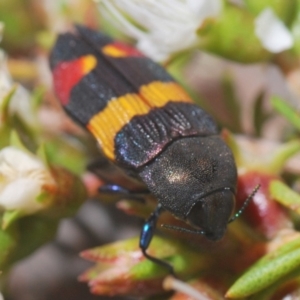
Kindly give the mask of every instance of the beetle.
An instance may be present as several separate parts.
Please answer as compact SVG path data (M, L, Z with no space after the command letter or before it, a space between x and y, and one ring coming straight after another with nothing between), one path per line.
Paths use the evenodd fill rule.
M95 31L86 27L77 25L75 31L59 35L50 57L50 66L52 71L54 89L65 111L76 121L88 130L97 140L103 153L108 160L100 169L100 176L108 183L103 189L107 191L132 194L147 190L158 199L158 205L143 227L140 239L140 247L145 256L151 260L168 268L169 272L174 273L173 268L166 262L149 255L147 249L153 236L157 220L161 212L165 210L189 224L193 229L189 230L170 226L170 228L204 235L208 240L218 240L223 237L228 223L240 214L252 195L247 199L244 206L238 213L231 217L234 209L237 178L237 170L232 152L222 139L213 118L194 103L188 95L163 67L146 57L135 48L114 40L100 32ZM124 171L122 176L116 181L105 171L115 166Z

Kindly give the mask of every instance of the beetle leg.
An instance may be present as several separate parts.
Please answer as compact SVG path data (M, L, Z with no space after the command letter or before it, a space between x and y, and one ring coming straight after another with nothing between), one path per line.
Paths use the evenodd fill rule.
M145 257L152 261L153 262L164 267L164 268L168 269L168 272L174 276L175 276L174 270L172 266L168 263L164 261L150 255L146 252L154 235L154 232L158 218L163 210L162 206L159 203L157 207L155 210L146 221L143 226L142 229L140 237L140 241L139 245L141 250Z
M106 184L99 187L99 192L102 193L122 194L130 194L131 192L127 189L119 185L115 184Z
M110 197L115 197L117 201L123 198L140 201L145 201L145 199L149 194L150 192L146 190L144 191L132 191L125 188L119 185L115 184L106 184L99 187L98 190L101 195L106 195Z

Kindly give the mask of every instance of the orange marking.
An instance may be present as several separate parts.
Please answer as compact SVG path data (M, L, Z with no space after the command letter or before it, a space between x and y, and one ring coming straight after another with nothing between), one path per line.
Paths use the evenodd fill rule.
M115 57L126 57L131 56L140 57L144 56L140 51L135 48L123 43L119 42L114 42L103 47L101 50L105 55Z
M184 102L192 102L192 101L185 91L175 82L165 82L155 81L147 85L141 86L139 94L129 93L123 96L116 98L110 100L105 108L97 114L92 117L87 127L90 132L95 136L102 148L106 156L112 160L115 160L114 151L114 139L117 133L121 130L123 126L129 123L132 118L138 115L145 115L152 109L156 107L162 107L171 101Z
M94 69L97 64L97 60L95 56L91 55L87 55L83 57L82 58L82 70L83 74L87 74L92 70Z

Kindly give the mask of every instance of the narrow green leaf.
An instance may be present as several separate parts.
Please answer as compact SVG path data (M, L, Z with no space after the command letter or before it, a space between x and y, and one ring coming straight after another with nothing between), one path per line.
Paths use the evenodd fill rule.
M80 255L86 259L98 262L110 260L108 261L112 261L116 260L119 256L126 257L124 256L131 257L133 252L140 251L139 246L139 237L136 237L125 240L116 242L84 251ZM151 242L150 247L148 251L151 254L161 258L171 256L175 254L178 250L179 245L171 240L166 240L159 237L155 236Z
M283 291L286 291L291 289L291 288L300 286L300 272L299 268L298 268L291 272L286 276L284 276L273 284L267 288L257 293L252 297L249 298L252 300L259 300L274 299L278 299L278 294L282 294Z
M226 297L233 298L239 298L248 296L257 292L271 285L284 276L288 274L300 266L300 239L297 239L281 247L275 251L266 255L262 258L243 274L231 287L227 292Z
M274 114L266 112L263 106L264 98L264 92L261 92L258 96L255 101L254 106L253 122L255 131L255 135L259 137L260 135L261 137L261 133L264 123Z
M47 167L48 171L50 168L49 156L48 154L44 144L41 144L38 148L36 152L36 154L44 163Z
M17 86L16 84L12 86L12 87L7 94L3 99L1 103L1 105L0 109L3 116L4 121L7 121L9 117L9 106L13 96L14 96L15 93L17 88Z
M227 109L227 111L230 116L230 123L226 124L225 123L226 127L231 128L229 129L235 132L235 133L242 132L241 113L239 98L238 100L235 92L232 78L228 75L223 76L222 84L224 92L224 102Z
M221 135L226 144L229 146L233 153L235 161L237 165L242 165L242 156L241 149L238 144L235 137L229 130L225 129L223 129L221 133Z
M1 271L5 271L6 267L10 264L10 259L15 249L17 248L18 244L18 233L16 229L16 226L11 226L11 227L5 230L0 229L0 269Z
M3 230L7 230L8 227L18 219L23 216L23 212L20 210L12 210L10 211L5 211L3 214L2 222L1 225L1 229Z
M30 153L28 149L26 148L21 140L19 134L18 136L17 130L16 132L15 130L11 132L10 139L10 145L19 149L28 153Z
M284 116L292 125L296 127L297 130L300 130L300 115L298 111L287 103L287 102L276 96L277 97L272 97L271 102L271 103L275 110L276 110Z
M300 152L300 141L298 140L292 140L290 141L285 143L279 146L274 154L274 155L271 162L270 163L269 169L272 173L277 174L275 173L279 174L282 170L284 166L286 163L286 161L294 155Z
M34 110L35 108L36 112L37 110L40 106L44 98L45 93L46 89L46 88L42 86L38 86L33 92L31 100L31 104Z
M275 200L279 202L283 205L300 214L300 195L294 191L292 189L282 182L278 180L275 180L271 182L269 189L271 195Z

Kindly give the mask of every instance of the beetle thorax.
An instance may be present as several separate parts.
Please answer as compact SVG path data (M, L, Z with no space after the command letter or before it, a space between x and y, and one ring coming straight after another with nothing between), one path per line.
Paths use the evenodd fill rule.
M175 216L187 222L194 227L203 229L207 233L207 237L211 239L219 239L223 234L231 214L234 207L234 194L237 178L237 173L235 164L232 153L219 136L215 136L183 138L175 141L166 148L157 158L147 165L141 170L140 175L151 191L157 198L161 205Z

